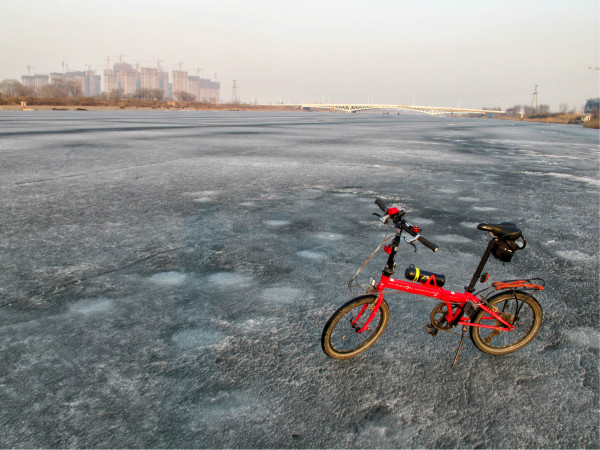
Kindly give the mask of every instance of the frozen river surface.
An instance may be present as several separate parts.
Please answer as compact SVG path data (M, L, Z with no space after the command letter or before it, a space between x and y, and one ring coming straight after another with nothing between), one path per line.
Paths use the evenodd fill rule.
M486 120L366 114L203 112L2 112L0 120L0 447L329 447L523 447L595 448L599 447L599 152L597 131L579 127ZM442 248L438 252L401 246L398 273L411 263L447 276L446 288L460 290L468 282L488 238L475 227L480 222L515 221L523 230L529 245L507 265L493 259L487 268L495 279L541 276L548 288L537 296L544 310L544 323L535 341L520 351L500 358L482 353L466 340L456 370L449 369L460 338L444 332L433 338L423 330L435 302L406 295L390 295L391 320L379 343L358 357L344 362L328 358L320 349L320 334L329 314L352 296L346 286L356 269L385 236L385 227L372 218L375 196L407 209L407 218ZM365 277L378 275L386 255L378 254L364 271Z

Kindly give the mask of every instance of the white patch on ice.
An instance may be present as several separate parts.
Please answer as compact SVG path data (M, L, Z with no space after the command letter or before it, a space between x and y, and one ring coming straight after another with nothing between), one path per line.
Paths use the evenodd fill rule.
M578 251L579 250L564 250L562 251L557 251L557 255L565 259L576 261L593 261L595 256L588 255Z
M466 228L471 229L477 229L477 225L481 222L461 222L460 225Z
M549 172L550 173L538 172L524 171L520 173L529 175L542 176L550 176L555 178L559 178L566 179L583 182L593 186L600 186L600 180L592 178L578 176L569 174Z
M452 234L448 234L450 235L436 235L434 239L432 236L432 240L440 242L455 243L468 243L472 242L470 239L460 235Z
M267 226L278 227L288 225L290 224L290 221L286 220L266 220L262 222Z
M458 197L457 200L467 202L476 202L480 200L479 198L471 197Z
M196 328L192 329L182 330L173 334L171 337L172 342L178 347L183 349L187 349L199 347L206 347L221 343L227 336L224 333L204 328Z
M455 190L446 188L447 189L441 189L436 192L442 193L449 194L454 194L458 191Z
M597 349L600 348L600 333L592 328L586 327L579 327L581 328L571 329L566 331L565 334L568 340L573 344L580 347Z
M237 273L231 272L218 272L208 276L208 281L212 284L217 287L223 287L237 285L245 285L249 284L252 280L251 278Z
M303 251L298 251L297 254L301 257L309 259L325 259L326 255L322 253L312 251L308 250L301 250Z
M249 319L240 324L240 327L246 329L254 329L259 327L263 325L264 319Z
M344 235L337 233L327 232L317 233L316 237L320 239L327 240L336 241L344 239Z
M282 286L280 287L273 287L265 289L262 294L264 298L271 300L282 302L290 302L295 300L299 298L301 291L298 289L288 286Z
M263 413L260 400L252 395L250 391L242 390L236 391L220 391L201 406L201 415L216 415L226 417L237 417L241 415L251 414L253 418Z
M433 224L434 222L433 220L424 218L416 217L410 217L408 221L412 224L418 226L424 226Z
M197 192L193 192L185 193L184 195L191 197L196 197L192 200L200 203L204 203L212 201L212 196L216 193L213 191L199 191Z
M241 206L255 206L255 202L251 201L248 201L240 203Z
M96 299L86 299L80 300L69 307L69 312L74 313L85 314L85 315L105 312L113 309L114 305L112 300L105 298L98 298Z
M149 277L150 281L158 284L173 285L173 286L182 284L186 279L187 275L183 273L174 271L169 271L167 272L160 272L153 275Z
M486 212L495 211L499 209L495 207L478 206L476 206L471 209L478 211Z

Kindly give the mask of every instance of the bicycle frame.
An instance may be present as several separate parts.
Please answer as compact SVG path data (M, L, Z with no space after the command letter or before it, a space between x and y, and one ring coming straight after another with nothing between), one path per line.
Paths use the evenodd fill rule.
M499 313L488 307L477 297L472 292L491 253L494 240L490 241L472 278L471 282L464 292L456 292L438 287L435 283L435 277L431 277L425 284L395 279L391 278L395 270L395 257L399 246L402 229L399 229L390 246L386 246L385 250L389 255L387 263L380 280L374 290L378 295L378 299L368 319L358 333L364 332L377 313L383 301L385 289L389 289L437 299L445 303L447 308L446 321L450 324L486 328L502 331L512 331L514 326L507 322ZM490 319L496 319L496 325L476 324L472 323L470 317L462 317L466 305L470 302L490 315ZM353 326L366 310L366 304L353 322Z

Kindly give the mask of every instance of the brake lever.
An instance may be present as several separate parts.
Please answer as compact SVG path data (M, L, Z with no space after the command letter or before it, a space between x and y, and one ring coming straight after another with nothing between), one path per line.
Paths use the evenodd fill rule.
M417 252L417 247L414 242L418 239L420 235L417 235L417 236L411 239L407 238L408 237L403 237L406 243L414 248L414 252Z
M371 215L377 216L382 223L387 223L389 218L389 215L387 215L383 216L375 212Z

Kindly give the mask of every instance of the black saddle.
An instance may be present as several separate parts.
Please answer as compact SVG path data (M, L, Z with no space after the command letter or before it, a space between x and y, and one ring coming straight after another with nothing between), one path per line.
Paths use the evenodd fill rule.
M505 222L507 223L495 224L491 224L481 223L477 226L478 230L487 231L491 233L496 237L501 239L514 240L518 239L522 234L521 229L517 227L517 225L513 223Z

